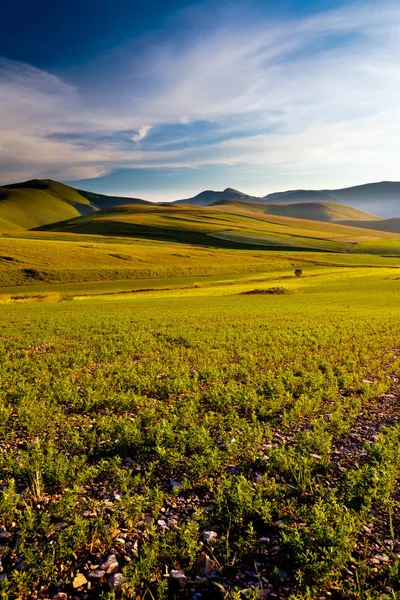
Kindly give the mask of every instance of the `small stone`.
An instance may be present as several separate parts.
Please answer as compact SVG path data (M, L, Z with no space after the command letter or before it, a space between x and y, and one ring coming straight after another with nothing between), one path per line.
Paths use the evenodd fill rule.
M0 573L0 581L8 580L7 579L8 577L6 573L2 573L1 575Z
M206 553L202 552L197 559L194 566L198 575L202 577L208 577L215 567L215 563Z
M115 555L109 555L104 563L100 565L100 569L104 570L107 575L111 575L117 573L119 568L119 565Z
M128 457L126 457L123 462L124 465L126 466L130 466L134 463L133 462L132 458Z
M115 540L115 542L117 542L122 545L125 545L126 543L125 539L121 537L117 537Z
M158 527L163 530L168 529L168 526L165 520L161 519L160 518L157 522Z
M171 489L174 490L179 488L182 487L182 483L178 481L170 479L170 481L169 481Z
M59 592L53 596L53 600L68 600L68 598L67 594L63 592Z
M112 586L115 591L119 591L121 588L124 582L124 578L122 574L123 573L115 573L108 579L108 583Z
M12 533L7 531L2 531L4 532L0 532L0 541L5 540L5 541L11 539L12 537Z
M116 502L117 501L121 500L122 497L120 493L114 492L113 494L113 498Z
M217 533L213 531L204 531L202 534L203 540L207 543L211 544L215 543L218 537Z
M144 522L148 524L154 524L155 521L153 517L149 516L147 516L144 518Z
M96 569L89 574L89 578L92 579L100 580L105 574L105 571L102 569Z
M187 583L187 579L185 575L182 571L178 570L171 570L169 574L170 579L172 580L179 585L179 587L183 588L185 587Z
M73 580L72 585L74 589L80 588L82 586L86 585L88 582L86 578L82 573L78 573Z

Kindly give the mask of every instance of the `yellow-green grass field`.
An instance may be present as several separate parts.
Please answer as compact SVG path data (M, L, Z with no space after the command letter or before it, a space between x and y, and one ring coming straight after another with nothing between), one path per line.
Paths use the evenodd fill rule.
M400 594L400 235L276 216L251 208L132 207L95 213L36 231L7 231L0 239L0 599L52 598L59 594L105 600L169 599L252 600L268 596L291 600L338 599L394 600ZM110 570L119 573L120 587L113 589Z
M49 598L62 591L73 598L79 576L82 592L94 598L192 598L197 592L210 599L256 598L267 594L299 600L324 597L394 599L400 591L399 561L400 547L400 429L397 422L400 410L400 270L394 266L304 266L302 277L295 277L291 268L272 268L262 273L187 279L145 280L66 285L35 283L36 294L66 290L63 302L17 300L0 306L0 428L0 517L3 528L0 549L4 577L0 582L1 598ZM124 581L118 594L112 590L104 563L111 554ZM171 572L180 571L186 586L178 586ZM284 288L284 294L249 293L278 288ZM214 540L205 542L204 531L214 531Z

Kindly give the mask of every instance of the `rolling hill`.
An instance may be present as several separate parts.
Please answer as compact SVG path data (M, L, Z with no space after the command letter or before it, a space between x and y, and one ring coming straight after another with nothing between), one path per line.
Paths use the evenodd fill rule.
M147 204L147 201L131 198L123 198L92 193L76 189L61 183L51 180L32 180L26 182L0 187L0 230L7 230L30 229L43 225L75 217L113 206L127 204Z
M345 224L349 221L356 222L360 221L365 222L370 222L381 221L380 217L340 204L329 202L307 202L292 204L265 204L257 202L252 202L229 200L220 200L209 206L224 206L228 208L229 206L242 207L244 210L249 209L266 213L272 215L327 222L339 222ZM366 229L369 226L365 225Z
M234 248L291 249L336 252L352 252L361 251L360 243L394 239L400 250L400 236L380 231L351 227L346 225L274 215L267 213L264 206L235 201L209 207L198 207L187 205L127 205L101 211L39 228L44 231L132 238L191 244L199 246Z

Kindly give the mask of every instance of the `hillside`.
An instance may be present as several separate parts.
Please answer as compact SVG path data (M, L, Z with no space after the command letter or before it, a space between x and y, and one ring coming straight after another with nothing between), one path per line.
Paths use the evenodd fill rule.
M240 207L245 210L249 210L261 211L267 214L290 217L298 219L303 219L327 222L342 222L351 225L346 221L354 221L371 222L380 221L380 218L347 206L331 202L307 202L283 205L279 204L265 204L257 202L253 202L222 200L212 204L211 206ZM367 224L363 227L368 228Z
M46 226L41 230L91 235L116 236L218 247L244 248L249 247L261 247L265 249L294 249L345 252L355 251L360 243L393 238L393 234L351 227L345 225L267 214L262 206L257 211L256 204L235 203L209 207L180 206L175 204L168 206L153 205L117 207ZM400 236L395 236L400 245Z
M353 227L357 227L368 228L368 229L382 231L400 234L400 218L390 218L392 219L370 220L351 220L345 223Z
M105 208L128 203L132 204L136 203L145 204L147 201L130 198L122 198L97 194L76 189L61 183L50 180L32 180L26 182L0 187L0 230L29 229L75 217Z

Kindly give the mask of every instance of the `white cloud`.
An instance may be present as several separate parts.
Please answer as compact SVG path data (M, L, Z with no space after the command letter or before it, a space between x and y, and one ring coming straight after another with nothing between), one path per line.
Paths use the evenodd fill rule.
M149 126L141 126L143 127L139 127L136 134L132 136L132 140L135 142L138 142L144 139L148 134L151 129L151 127Z
M2 183L33 177L50 176L64 180L96 177L120 167L192 167L208 164L269 166L282 175L299 172L341 179L343 183L397 177L400 145L400 70L397 59L400 49L400 7L398 3L367 3L363 2L307 18L278 22L258 21L243 23L226 20L223 27L216 27L203 37L190 36L191 30L182 33L179 45L168 41L152 46L133 59L127 46L119 51L119 68L110 70L106 60L92 67L93 73L103 68L105 77L98 77L96 86L65 82L61 78L26 65L4 60L0 61L0 179ZM170 149L173 139L161 141L157 148L146 146L148 133L160 125L193 123L202 120L210 122L226 139L217 143L202 137L201 145L180 150ZM133 131L131 148L122 137L122 132Z

